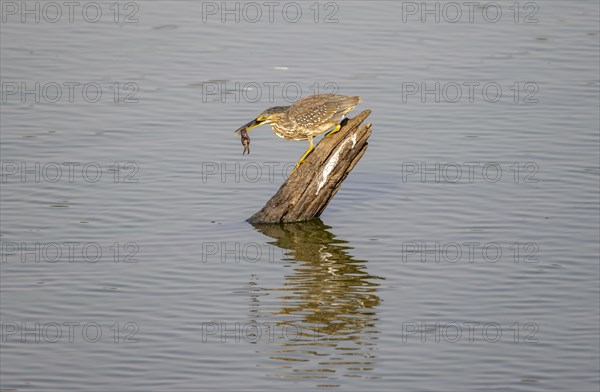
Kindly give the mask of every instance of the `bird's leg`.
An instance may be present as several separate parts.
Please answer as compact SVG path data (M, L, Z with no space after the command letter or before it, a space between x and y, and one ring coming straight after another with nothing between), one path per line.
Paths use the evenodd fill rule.
M314 137L310 136L308 138L309 142L309 146L305 153L304 153L300 159L297 163L295 167L290 174L290 175L294 173L297 168L304 162L306 158L313 150L314 149L313 138Z
M337 124L334 128L334 129L329 132L324 136L327 137L336 133L341 129L341 125L339 124Z

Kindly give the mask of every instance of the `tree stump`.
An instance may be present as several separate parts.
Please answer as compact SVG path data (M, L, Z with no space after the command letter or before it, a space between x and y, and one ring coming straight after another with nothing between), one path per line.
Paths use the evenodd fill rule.
M265 205L262 209L250 217L248 221L253 224L268 223L283 223L305 221L319 217L330 201L338 191L342 183L364 154L368 145L367 140L371 134L371 124L361 125L371 112L371 110L365 110L353 118L344 120L341 129L336 133L322 139L316 146L305 162L301 164L295 172L290 175L280 188Z

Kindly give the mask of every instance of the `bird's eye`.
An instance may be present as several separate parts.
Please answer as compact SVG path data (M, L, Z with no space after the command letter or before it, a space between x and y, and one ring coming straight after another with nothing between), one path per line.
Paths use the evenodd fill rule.
M260 116L258 117L257 117L256 121L259 122L265 121L263 120L265 119L264 116Z

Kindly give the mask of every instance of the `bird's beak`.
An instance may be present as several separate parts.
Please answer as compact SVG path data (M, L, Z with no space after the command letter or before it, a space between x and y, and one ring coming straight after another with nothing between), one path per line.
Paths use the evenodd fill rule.
M242 130L249 130L253 128L257 127L265 123L263 122L265 121L260 122L255 119L254 119L238 129L234 132L239 135L240 134Z

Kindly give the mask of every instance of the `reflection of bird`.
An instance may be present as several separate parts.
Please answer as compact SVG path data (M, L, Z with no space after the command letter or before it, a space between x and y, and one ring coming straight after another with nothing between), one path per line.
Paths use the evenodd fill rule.
M290 140L308 140L310 146L297 163L296 168L301 164L314 148L313 137L332 129L326 136L336 132L341 128L340 123L346 114L352 110L362 99L358 96L348 96L329 94L307 96L297 101L290 106L279 106L270 108L264 111L256 118L238 129L236 133L241 136L244 147L244 152L249 151L250 140L247 134L248 130L264 124L270 124L274 133L278 136Z

